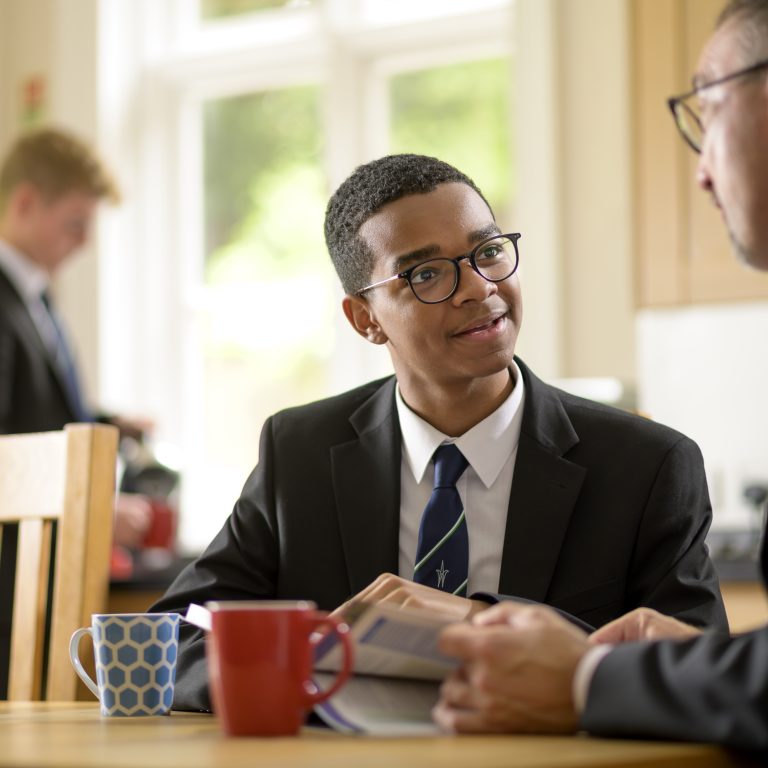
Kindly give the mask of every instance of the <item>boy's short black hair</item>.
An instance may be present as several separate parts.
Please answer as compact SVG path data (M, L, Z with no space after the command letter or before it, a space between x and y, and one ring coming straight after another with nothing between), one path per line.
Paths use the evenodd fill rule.
M329 201L325 217L325 236L327 247L346 294L353 294L369 285L373 269L373 255L359 234L361 226L383 206L408 195L430 193L440 184L454 182L463 183L471 187L488 204L478 187L470 178L449 164L433 157L414 154L397 154L386 156L360 166L341 184Z

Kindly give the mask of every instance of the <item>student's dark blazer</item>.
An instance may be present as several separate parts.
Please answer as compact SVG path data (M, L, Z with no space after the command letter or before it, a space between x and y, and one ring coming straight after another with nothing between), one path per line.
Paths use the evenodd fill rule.
M647 605L699 626L727 627L717 579L703 542L712 518L701 455L696 445L683 435L647 419L578 398L542 383L518 360L525 384L524 414L506 522L497 533L504 541L498 593L550 603L597 627L637 606ZM229 518L203 555L182 572L153 610L184 611L192 601L258 598L309 599L323 609L333 609L372 582L382 572L398 572L401 436L395 402L395 379L390 377L326 400L283 411L268 419L262 431L259 460ZM209 705L202 633L187 625L182 632L175 702L176 708L207 709Z
M582 727L596 734L605 735L714 742L724 745L763 752L762 766L768 762L768 625L731 638L707 633L699 638L678 642L636 643L618 646L599 664L589 690L587 705L582 717ZM768 551L764 533L761 565L764 584L768 584Z
M62 429L65 424L77 420L67 396L65 386L50 353L42 341L25 304L4 271L0 267L0 434L11 434Z

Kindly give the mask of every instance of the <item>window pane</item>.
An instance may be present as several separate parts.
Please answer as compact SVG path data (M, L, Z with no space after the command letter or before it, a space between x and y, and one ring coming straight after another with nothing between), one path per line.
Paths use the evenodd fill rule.
M415 2L411 0L358 0L357 8L361 18L367 23L406 23L417 20L428 19L436 19L453 15L475 13L490 9L508 7L513 0L419 0Z
M204 19L213 19L239 15L271 9L286 7L304 7L312 4L313 0L201 0L201 14Z
M391 109L391 147L393 152L411 152L433 155L454 165L473 179L491 204L501 225L511 225L512 207L515 196L515 174L511 152L510 85L509 60L505 58L455 64L402 74L392 77L390 89Z
M204 468L203 478L185 478L185 513L196 521L194 535L202 547L218 528L257 459L258 437L265 418L280 408L318 398L327 392L326 373L334 332L336 281L324 244L322 227L327 190L322 164L320 90L316 87L301 87L210 101L204 111L206 261L198 326L199 332L198 368L202 374L201 394L190 418L203 424L197 438L195 466ZM216 525L203 532L212 516Z

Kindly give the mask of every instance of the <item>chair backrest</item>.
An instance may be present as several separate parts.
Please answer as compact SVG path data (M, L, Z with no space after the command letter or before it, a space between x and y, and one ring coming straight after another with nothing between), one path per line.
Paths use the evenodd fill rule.
M8 690L8 700L76 700L77 680L69 661L68 646L71 633L78 627L90 625L90 615L106 609L115 493L116 460L118 431L112 425L72 424L57 432L0 436L0 525L18 523Z

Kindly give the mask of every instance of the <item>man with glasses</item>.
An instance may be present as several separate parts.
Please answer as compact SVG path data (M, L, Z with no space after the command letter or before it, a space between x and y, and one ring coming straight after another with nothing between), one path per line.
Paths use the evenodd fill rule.
M667 738L713 742L753 750L768 751L768 627L731 637L699 631L648 609L636 610L604 627L590 637L546 608L518 607L506 602L474 617L475 626L466 625L449 629L441 639L444 651L463 659L462 669L445 682L434 716L444 728L457 731L566 732L581 729L600 735ZM700 156L696 178L721 211L736 252L747 265L768 271L768 0L733 0L722 12L715 31L701 55L693 90L668 101L683 137ZM761 562L764 581L768 579L768 550L764 541Z
M443 161L418 155L392 155L359 167L333 195L326 213L326 242L344 289L343 310L353 329L370 343L387 347L396 374L333 398L282 412L268 419L262 433L259 462L226 524L203 555L178 578L155 609L184 611L191 602L254 598L307 599L333 610L352 598L423 608L462 620L505 595L547 603L592 626L601 626L634 606L649 605L700 627L727 626L715 575L703 542L711 517L701 457L696 445L681 434L643 418L574 397L542 383L514 354L522 313L518 272L520 235L500 227L482 193L468 177ZM191 627L182 630L175 707L209 708L202 634ZM298 311L287 297L285 311Z

